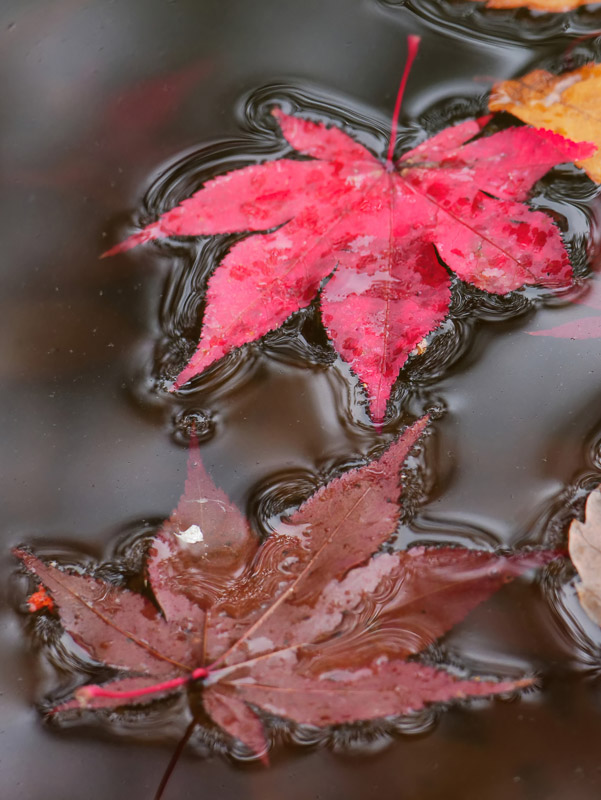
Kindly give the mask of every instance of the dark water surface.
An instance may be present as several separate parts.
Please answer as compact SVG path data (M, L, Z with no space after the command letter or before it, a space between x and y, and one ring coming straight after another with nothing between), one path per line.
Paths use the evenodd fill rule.
M0 619L0 797L4 800L150 800L181 728L176 715L111 727L52 729L43 724L34 704L71 681L40 656L14 610L23 599L9 547L27 541L43 554L80 554L100 560L168 515L182 492L186 465L185 431L193 419L201 433L203 461L233 499L265 530L270 516L295 503L336 467L366 455L377 441L358 383L329 349L313 310L264 341L226 360L193 390L170 396L156 377L182 356L173 343L183 330L192 336L201 281L228 241L179 242L141 248L126 257L99 261L97 256L138 222L154 218L212 174L283 152L282 140L264 127L265 109L275 101L331 121L346 122L366 144L382 151L409 32L424 37L404 103L402 141L406 145L469 113L482 113L489 85L538 65L560 67L571 40L601 24L601 10L560 16L494 13L462 4L415 0L410 6L366 0L3 0L0 12L0 60L3 65L1 271L0 412L2 527L2 615ZM418 800L597 800L601 792L601 633L579 611L567 567L537 581L519 580L477 610L442 643L446 657L477 671L508 676L537 673L541 686L512 701L480 701L398 723L398 733L356 729L305 737L313 745L275 748L270 770L229 757L201 758L202 741L182 758L165 798L328 800L370 798ZM589 313L582 307L539 291L488 301L458 287L452 318L425 357L402 373L384 435L390 437L428 408L441 411L425 454L423 501L398 536L399 544L446 541L488 547L561 542L567 522L601 474L600 342L560 340L526 335ZM581 277L597 267L597 190L573 168L562 168L535 190L535 203L558 214ZM578 44L569 58L596 57L594 37Z

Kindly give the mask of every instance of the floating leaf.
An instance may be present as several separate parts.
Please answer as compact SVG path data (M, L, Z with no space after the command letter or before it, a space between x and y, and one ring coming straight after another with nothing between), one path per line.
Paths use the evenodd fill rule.
M449 310L451 279L441 260L461 279L485 291L503 294L525 285L563 286L571 280L571 267L558 230L549 217L524 205L530 187L557 163L588 157L594 148L547 132L519 127L478 139L483 121L470 120L446 129L393 162L391 148L387 161L381 160L341 130L291 116L276 108L273 112L286 139L304 159L288 158L240 169L209 181L199 192L105 254L110 256L159 237L242 232L256 232L234 244L208 281L204 319L198 349L175 383L179 387L235 348L262 337L319 295L323 322L335 347L367 387L372 416L379 423L384 417L391 388L413 349L442 322Z
M586 157L577 157L574 162L583 168L594 182L601 183L601 121L599 99L601 92L601 64L589 64L558 76L543 70L535 70L520 78L495 84L491 92L489 106L492 111L507 111L526 123L553 131L569 138L574 137L594 143L595 151Z
M425 417L410 428L378 458L331 481L309 498L262 543L244 518L208 477L193 447L186 491L177 509L152 542L146 569L152 599L93 577L46 564L24 549L15 553L53 597L64 629L94 660L117 671L113 681L83 687L55 709L55 713L74 712L82 703L92 709L145 703L196 683L206 712L221 728L261 756L268 747L258 709L301 723L323 726L408 713L427 703L504 692L529 684L529 680L505 681L460 678L443 669L407 659L431 644L498 588L526 569L548 562L553 555L543 551L506 556L454 547L418 547L402 552L372 554L392 536L399 521L399 470L427 424Z

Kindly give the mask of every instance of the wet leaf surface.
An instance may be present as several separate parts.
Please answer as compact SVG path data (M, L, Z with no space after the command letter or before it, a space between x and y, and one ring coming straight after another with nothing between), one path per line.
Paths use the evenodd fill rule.
M391 388L413 349L445 319L449 309L451 282L447 267L463 280L488 292L504 294L526 285L563 286L571 280L571 268L559 231L549 217L524 205L530 187L555 164L588 156L594 147L530 128L510 129L472 141L480 133L485 120L470 120L446 129L393 162L383 162L341 130L285 114L277 108L273 111L286 139L304 159L283 159L240 169L207 182L204 188L149 226L107 252L112 255L153 239L175 235L204 235L252 231L258 232L234 244L209 280L201 338L195 354L175 381L178 388L228 352L271 331L320 293L321 316L335 348L367 387L372 416L377 423L384 418Z
M57 608L62 626L93 660L116 671L115 679L105 684L84 686L54 709L54 714L76 713L82 704L93 709L141 704L196 684L201 686L204 710L216 724L262 757L268 749L260 710L301 723L323 726L404 714L432 702L504 692L529 684L529 680L504 681L464 679L441 668L406 659L421 652L493 592L525 570L547 562L555 556L545 550L500 557L490 552L449 547L425 548L373 555L391 536L399 523L399 470L428 423L423 417L376 459L329 482L309 498L262 543L242 515L208 476L199 459L197 447L192 447L186 490L176 510L153 540L145 566L151 597L42 561L24 549L16 552L28 571L36 576Z

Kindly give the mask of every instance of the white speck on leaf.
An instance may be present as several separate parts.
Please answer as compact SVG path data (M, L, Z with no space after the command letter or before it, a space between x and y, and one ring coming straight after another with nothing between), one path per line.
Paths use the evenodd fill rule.
M179 539L188 544L192 544L200 542L204 540L204 536L199 526L194 524L184 531L175 534Z

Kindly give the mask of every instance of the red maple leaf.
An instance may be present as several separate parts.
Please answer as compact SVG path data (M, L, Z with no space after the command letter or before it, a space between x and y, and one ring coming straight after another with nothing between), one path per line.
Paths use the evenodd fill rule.
M554 165L590 155L596 146L573 142L557 134L527 127L513 128L474 141L485 121L470 120L446 129L393 162L392 155L398 105L416 45L415 41L398 97L388 158L383 162L341 130L272 110L289 144L306 159L288 158L244 168L209 181L199 192L105 254L113 255L158 237L264 231L235 243L208 281L203 328L197 351L176 380L177 388L232 350L280 326L292 313L308 305L320 291L321 317L336 349L367 387L373 419L380 423L397 374L418 343L441 324L449 309L451 280L446 266L463 280L483 290L503 294L525 285L564 286L571 278L571 268L559 231L548 216L523 204L532 185Z
M408 660L448 630L480 602L514 576L553 557L545 551L505 556L453 547L419 547L403 552L373 554L395 531L399 517L399 470L427 423L425 417L408 429L381 457L335 479L313 494L261 544L242 514L212 482L192 449L186 491L176 510L153 541L145 571L153 599L84 574L78 574L46 564L22 549L15 553L52 595L65 631L95 660L118 671L115 681L83 687L54 710L65 713L84 704L91 708L114 707L146 702L196 683L201 690L204 709L217 725L261 756L268 748L259 709L294 721L320 726L404 714L431 702L505 692L530 682L461 679L443 669Z

